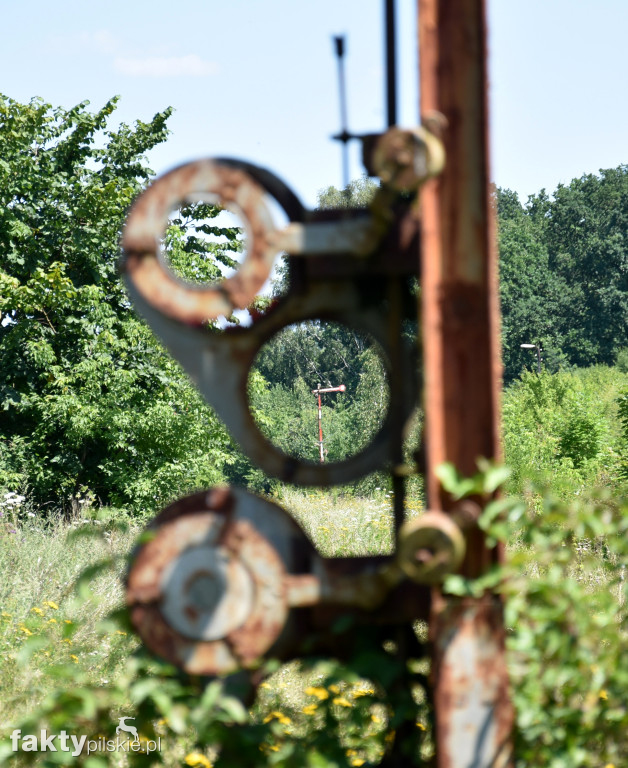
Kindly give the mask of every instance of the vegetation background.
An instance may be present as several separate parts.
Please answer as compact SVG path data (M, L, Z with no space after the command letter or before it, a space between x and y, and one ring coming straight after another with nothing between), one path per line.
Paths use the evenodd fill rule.
M168 109L148 122L108 129L115 99L93 114L85 103L67 111L36 100L24 105L0 96L0 542L1 602L0 736L20 722L25 733L43 721L53 728L108 734L121 714L135 713L145 739L161 733L169 746L164 755L121 756L122 760L194 765L274 764L304 766L376 764L389 747L404 707L391 709L384 694L400 673L390 649L380 651L377 674L358 656L348 668L331 662L275 669L249 714L226 683L188 680L137 650L120 609L118 577L139 527L171 499L218 482L235 482L274 496L295 514L321 551L332 556L390 551L390 493L385 475L374 475L342 489L297 491L274 481L249 464L213 413L133 311L117 273L120 230L130 202L152 176L143 155L167 136ZM628 749L626 604L628 440L628 167L620 166L531 197L524 206L510 190L494 190L499 224L504 363L504 450L511 473L506 489L521 501L488 510L483 522L492 538L508 541L509 565L480 586L452 579L447 588L462 595L489 585L507 595L510 659L518 726L516 755L520 766L619 766ZM316 461L317 423L313 387L347 384L347 394L326 396L323 413L328 459L338 459L358 449L377 428L388 401L386 378L377 349L345 327L313 322L286 329L263 350L249 379L252 410L263 432L285 450ZM239 229L223 224L217 209L197 204L174 214L165 242L172 268L191 280L212 280L236 263L243 246ZM416 720L416 752L427 762L432 751L430 709L419 684L410 708ZM345 192L330 188L320 194L321 207L367 202L373 185L360 179ZM421 513L421 482L412 483L407 514ZM544 370L536 374L536 358L520 344L541 345ZM101 754L79 759L89 768L108 764ZM41 765L59 764L50 754L39 758ZM412 439L421 439L419 413ZM427 671L417 659L417 681ZM11 758L2 741L0 760Z

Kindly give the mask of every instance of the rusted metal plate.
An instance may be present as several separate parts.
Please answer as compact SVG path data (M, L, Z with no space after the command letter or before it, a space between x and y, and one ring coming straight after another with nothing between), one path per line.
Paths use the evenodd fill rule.
M371 261L353 260L354 270L338 270L338 274L330 273L342 259L327 257L289 260L292 291L266 314L256 318L250 327L230 329L222 333L203 327L194 327L170 316L145 297L127 274L127 285L134 304L173 356L183 367L251 461L271 475L299 485L328 485L347 482L394 462L394 447L401 443L404 426L416 404L418 385L416 344L402 335L402 323L415 322L415 299L411 292L410 273L404 274L394 259L380 257L379 252ZM248 375L256 355L263 344L286 326L311 319L317 319L341 323L358 332L373 338L382 350L382 362L390 381L393 369L400 388L373 441L359 453L341 462L320 464L306 462L286 455L270 443L260 432L249 410ZM396 313L399 323L391 327L391 295L396 292ZM404 231L405 243L409 249L415 242Z
M234 160L204 159L182 165L156 179L136 200L130 211L123 234L124 271L140 295L163 314L190 325L198 325L221 316L229 317L235 309L244 309L251 303L269 277L276 257L282 250L294 255L339 254L365 255L375 251L385 230L369 215L357 215L332 222L304 221L304 211L293 193L269 172ZM184 283L166 267L160 247L170 216L182 203L202 200L212 202L238 214L247 235L246 257L234 275L213 286L201 286ZM273 193L291 218L297 218L281 231L276 228L268 205Z
M355 616L356 623L369 621L381 624L399 624L426 616L430 589L416 585L403 585L404 577L394 557L321 559L303 532L282 508L239 488L216 488L180 500L163 511L147 529L153 536L137 550L127 578L127 600L133 625L149 649L191 674L218 675L252 667L267 652L282 658L296 657L308 644L307 631L317 628L317 610L305 616L301 609L308 607ZM396 600L389 610L382 610L390 597Z
M465 475L474 474L478 457L499 458L499 381L500 373L497 268L493 218L489 202L488 132L485 0L418 0L421 113L441 112L449 124L443 135L447 161L443 174L425 184L421 194L422 230L421 273L426 425L426 484L429 507L450 511L455 503L440 486L435 470L440 463L450 461ZM501 608L497 597L461 602L435 589L429 634L434 645L433 666L434 704L437 727L437 765L441 768L501 768L513 764L508 744L514 716L508 694ZM499 551L489 549L479 528L472 524L466 531L467 553L461 571L473 579L499 559Z
M450 768L506 768L513 764L512 745L509 736L512 726L513 711L509 703L508 680L503 668L504 633L502 604L497 596L487 595L481 599L463 598L436 599L431 616L432 638L435 646L433 674L438 682L436 705L436 740L438 751L438 765Z
M270 275L272 267L279 250L271 241L275 229L267 202L267 193L245 170L213 160L200 160L183 165L160 177L136 200L128 216L122 239L122 246L126 256L124 269L139 292L164 314L190 324L197 325L221 315L230 316L234 309L245 308L254 298ZM169 215L184 202L209 199L241 216L247 233L247 249L246 258L235 275L224 280L219 286L205 288L182 284L164 265L160 255L160 241L165 231Z
M249 667L272 647L284 628L288 610L284 580L287 569L294 568L297 548L308 547L295 523L276 506L240 489L215 489L210 493L197 494L171 506L149 528L155 534L137 553L127 578L127 599L133 624L147 646L155 653L193 674L218 675Z

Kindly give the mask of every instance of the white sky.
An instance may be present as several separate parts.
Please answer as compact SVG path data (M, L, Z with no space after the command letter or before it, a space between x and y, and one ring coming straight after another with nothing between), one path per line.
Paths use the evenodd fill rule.
M238 156L270 169L287 182L308 206L316 205L316 191L330 184L341 185L341 148L328 138L339 129L338 91L331 35L347 34L346 62L350 131L375 131L385 128L383 72L383 0L192 0L139 2L116 0L71 1L22 0L3 4L0 52L0 93L23 102L36 95L55 105L69 107L87 98L95 111L116 93L123 97L116 116L126 122L147 119L170 104L177 110L170 121L171 138L149 156L152 168L159 173L181 162L205 156ZM489 0L493 177L498 185L516 190L522 199L544 187L549 191L577 176L628 162L626 77L628 72L628 0ZM401 125L417 122L415 0L397 0ZM352 159L352 177L361 174L356 145Z

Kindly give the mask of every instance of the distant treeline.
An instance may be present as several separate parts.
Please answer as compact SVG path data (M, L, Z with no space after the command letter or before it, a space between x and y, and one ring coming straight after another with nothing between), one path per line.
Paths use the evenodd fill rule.
M597 363L613 365L628 343L628 166L622 165L614 169L602 170L598 176L589 174L558 187L550 198L544 190L522 205L516 194L508 190L497 189L495 195L499 226L500 284L502 311L502 342L506 383L518 377L524 367L532 368L535 362L529 350L521 349L521 342L542 345L544 361L551 372L567 366L587 367Z

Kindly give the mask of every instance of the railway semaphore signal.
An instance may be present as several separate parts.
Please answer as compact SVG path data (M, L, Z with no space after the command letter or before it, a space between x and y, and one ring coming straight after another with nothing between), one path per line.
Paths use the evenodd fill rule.
M347 389L344 384L337 387L322 388L319 383L318 389L312 390L312 394L316 395L318 400L318 423L319 439L317 442L319 449L320 463L324 463L325 459L324 456L325 456L323 444L322 423L322 409L321 394L335 392L343 392Z

